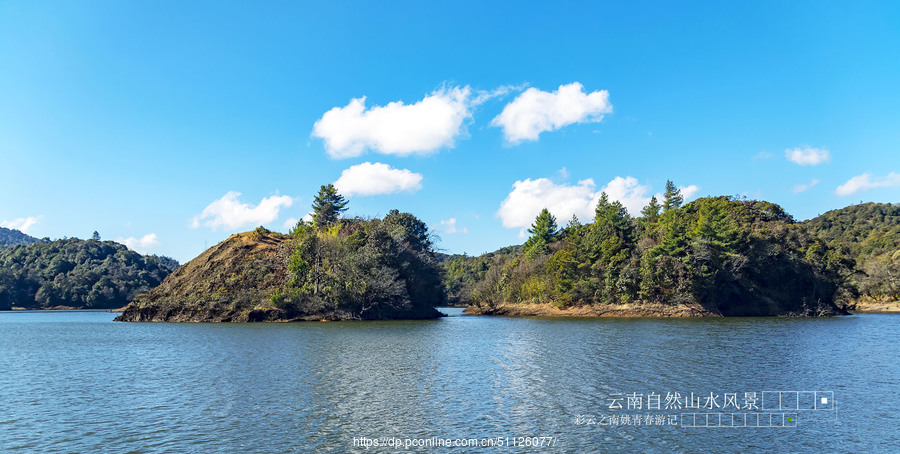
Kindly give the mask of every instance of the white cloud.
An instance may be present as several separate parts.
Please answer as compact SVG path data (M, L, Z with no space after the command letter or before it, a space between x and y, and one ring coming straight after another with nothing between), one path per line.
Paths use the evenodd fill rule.
M22 232L27 234L32 226L38 222L41 216L29 216L29 217L13 219L14 220L5 220L0 222L0 226L5 228L18 230Z
M345 107L335 107L324 114L314 125L312 135L325 141L326 152L333 158L346 158L359 156L367 149L381 153L395 155L427 154L444 147L453 147L455 138L464 132L464 121L471 117L470 87L441 88L414 104L405 104L401 101L392 102L384 106L376 106L366 109L366 97L354 98Z
M900 186L900 173L892 172L884 177L874 177L869 173L865 173L853 177L849 180L835 189L835 194L845 196L875 188L890 187L896 187Z
M247 226L257 226L271 222L277 219L281 207L290 207L293 203L293 199L288 196L271 196L263 199L255 207L237 200L241 193L233 191L229 191L221 198L210 203L201 213L192 219L191 227L196 228L202 225L216 231L219 227L232 230Z
M804 184L800 184L796 185L793 189L793 193L796 194L803 192L810 189L816 185L821 181L817 179L813 179L810 183Z
M754 155L752 159L755 160L767 160L774 159L776 155L774 153L767 151L760 151Z
M594 211L603 191L611 201L618 200L633 215L639 215L641 209L649 203L649 186L640 184L636 178L617 176L598 191L593 179L580 180L576 185L556 184L547 178L529 179L514 182L512 191L501 204L497 214L501 219L503 226L509 228L520 228L520 236L524 236L525 229L531 225L537 215L543 208L547 208L557 219L557 223L564 224L574 215L584 222L591 222L594 216ZM681 189L687 198L698 190L697 186L693 185Z
M291 217L286 220L283 224L283 228L288 229L290 229L294 227L298 223L298 219Z
M825 149L816 148L808 146L804 146L785 150L785 155L787 159L802 166L812 165L816 165L830 161L831 157L829 151Z
M440 221L440 225L442 226L442 231L447 234L455 234L460 233L464 234L468 233L468 229L465 227L457 227L457 218L448 218L450 219Z
M133 237L125 238L117 238L116 241L125 245L132 250L144 254L146 253L146 248L160 244L155 233L149 233L138 239Z
M365 162L344 170L338 180L334 182L334 185L342 195L348 196L352 195L367 196L400 192L414 192L422 188L421 182L424 176L406 169L395 169L386 164Z
M699 186L695 185L689 185L687 186L680 186L679 189L685 201L687 201L693 197L699 190Z
M595 91L588 94L583 91L583 87L578 81L566 85L562 85L554 92L545 92L532 87L526 90L507 105L500 114L492 120L491 125L501 127L507 143L517 143L523 140L537 140L541 132L556 130L574 123L599 122L603 119L604 115L612 112L612 106L609 102L609 93L605 90Z

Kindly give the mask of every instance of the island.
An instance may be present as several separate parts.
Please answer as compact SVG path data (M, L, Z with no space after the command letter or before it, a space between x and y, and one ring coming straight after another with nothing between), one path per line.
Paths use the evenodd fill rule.
M798 222L775 203L725 196L700 198L685 205L677 188L669 180L662 204L654 197L638 217L631 217L620 203L601 196L591 223L583 224L575 217L562 229L549 211L543 210L532 223L528 242L476 257L461 255L444 258L445 288L452 303L466 306L465 313L484 315L539 316L689 317L702 316L829 316L869 310L897 311L900 294L900 206L870 203L833 211L808 221Z
M313 205L313 219L309 222L301 220L287 236L261 227L253 231L234 235L182 266L158 287L134 299L116 321L226 322L341 320L429 319L443 316L435 307L445 302L440 269L427 226L413 215L392 210L383 219L341 218L348 202L329 184L321 187Z

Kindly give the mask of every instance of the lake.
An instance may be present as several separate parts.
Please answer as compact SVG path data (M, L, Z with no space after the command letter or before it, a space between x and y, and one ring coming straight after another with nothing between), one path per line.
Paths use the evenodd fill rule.
M144 324L112 322L114 314L102 312L0 312L0 452L420 452L424 451L595 452L896 452L900 443L900 315L869 314L819 319L782 318L692 319L555 319L462 316L459 309L442 309L452 316L428 321L261 324ZM441 443L503 445L495 448L440 448Z

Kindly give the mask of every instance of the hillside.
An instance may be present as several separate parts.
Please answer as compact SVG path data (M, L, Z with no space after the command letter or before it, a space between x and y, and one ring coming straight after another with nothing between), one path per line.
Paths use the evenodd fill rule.
M0 249L2 249L10 246L31 244L39 242L41 240L30 236L18 230L0 227Z
M889 309L888 305L893 302L896 310L900 308L896 303L900 298L900 204L865 203L831 211L802 223L809 233L821 239L831 248L840 250L855 261L854 273L847 278L847 285L857 298L854 303L862 309Z
M343 219L320 226L300 222L289 236L259 228L254 231L233 235L181 267L154 290L136 298L116 320L123 321L226 322L324 320L419 319L440 317L434 307L445 301L436 260L423 223L411 215L393 210L382 220Z
M280 318L268 303L275 291L285 286L288 280L287 263L291 253L288 237L278 233L266 231L261 233L255 231L232 235L224 241L212 247L182 266L163 281L161 285L133 300L116 320L126 321L249 321Z
M682 207L677 193L663 205L655 205L655 198L640 218L630 217L621 204L601 197L592 223L582 225L576 218L559 230L552 215L546 211L537 217L531 229L532 237L521 247L487 257L453 257L444 264L447 275L453 279L448 288L459 289L458 300L470 302L468 313L521 315L716 316L829 315L845 313L835 304L846 295L841 285L852 270L852 263L836 249L812 235L780 207L770 202L738 200L727 197L700 198Z
M146 292L160 283L179 264L168 257L144 256L127 249L124 245L110 241L72 239L68 239L13 246L0 250L0 310L7 310L13 307L36 309L43 309L56 307L105 309L120 308L137 295Z

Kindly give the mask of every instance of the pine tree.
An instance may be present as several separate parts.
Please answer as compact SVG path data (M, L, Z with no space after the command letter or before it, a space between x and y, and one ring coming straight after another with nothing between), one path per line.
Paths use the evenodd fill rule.
M678 208L682 205L683 201L683 197L680 190L676 188L674 184L671 180L667 180L666 184L666 188L664 196L664 200L663 209L664 212L674 208Z
M641 212L642 216L649 221L654 222L660 213L661 207L658 202L655 196L652 196L649 203Z
M344 197L339 194L332 183L327 185L322 185L312 204L313 213L313 222L318 226L322 226L335 223L340 217L343 212L347 210L348 201Z
M555 217L550 213L548 209L544 208L536 218L528 232L532 234L528 241L524 245L526 253L529 257L533 257L536 253L545 253L549 251L548 246L555 238L557 233L558 228Z

